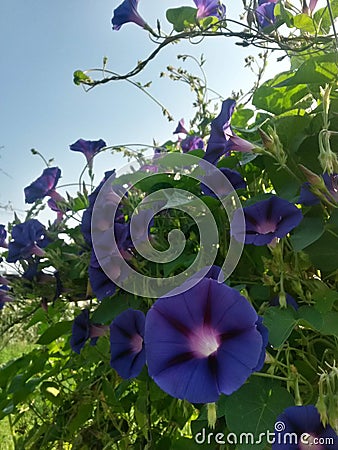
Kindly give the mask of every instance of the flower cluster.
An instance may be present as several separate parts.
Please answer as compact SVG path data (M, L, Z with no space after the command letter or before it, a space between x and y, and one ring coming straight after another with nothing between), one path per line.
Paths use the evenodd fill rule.
M239 292L209 277L218 276L220 270L214 270L198 283L183 294L158 298L145 317L142 311L128 309L115 318L110 326L111 365L124 379L138 376L146 362L149 374L162 389L174 397L196 403L215 402L221 393L229 395L240 387L252 373L261 369L264 363L266 346L268 339L267 330L253 308ZM74 321L71 345L74 351L79 352L88 338L92 340L103 333L104 328L90 324L88 310L84 310Z

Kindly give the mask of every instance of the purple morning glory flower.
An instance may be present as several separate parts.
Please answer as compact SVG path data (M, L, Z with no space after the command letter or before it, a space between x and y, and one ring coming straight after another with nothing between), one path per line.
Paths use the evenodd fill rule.
M278 424L282 424L283 431L275 431L274 442L272 445L272 450L304 450L308 449L317 450L338 450L337 440L337 436L334 430L329 426L324 427L321 422L319 413L314 405L308 405L306 406L293 406L285 409L283 413L276 418L276 430Z
M54 199L50 198L47 203L48 205L51 210L57 213L57 217L55 221L55 223L59 223L63 220L64 214L64 213L58 206Z
M286 293L286 304L291 307L295 310L298 310L299 308L297 301L293 298L290 294ZM280 306L279 300L279 296L275 296L270 302L271 306Z
M214 16L220 18L218 19L222 19L225 17L226 9L225 5L221 4L222 3L218 0L194 0L195 5L198 9L197 14L197 19L206 18L204 17Z
M8 248L8 245L6 241L7 236L7 232L5 228L5 225L0 225L0 247L7 248Z
M55 192L55 188L61 175L61 170L57 167L51 167L45 169L40 177L24 189L25 197L25 202L30 204L35 202L37 200L42 199L46 196L50 196L56 200L60 199L60 195Z
M259 27L263 29L264 28L272 25L275 24L276 20L274 13L275 3L279 0L260 0L259 2L259 6L256 8L255 13L256 17Z
M219 115L211 122L211 131L204 159L213 164L214 164L224 155L228 156L232 150L233 151L250 152L255 146L243 139L235 135L232 130L230 123L232 115L234 111L236 103L235 100L227 99L222 103L222 107Z
M74 143L69 146L70 150L75 151L81 152L85 155L89 168L92 168L92 164L94 156L103 148L107 145L105 141L101 139L97 141L93 141L81 139L79 139Z
M162 297L157 300L147 314L145 329L145 346L149 374L163 391L174 397L187 400L194 403L216 402L221 393L229 395L241 387L260 361L263 349L263 337L256 324L258 319L257 313L246 299L236 290L209 278L204 278L196 285L182 294L169 297Z
M12 232L12 241L8 245L8 252L7 261L12 263L22 259L26 259L33 255L44 256L44 252L42 249L48 245L50 241L46 236L46 229L37 219L31 219L30 220L14 226Z
M115 168L114 170L105 172L104 178L92 193L88 196L89 204L88 208L84 212L82 217L81 230L85 240L90 246L92 242L91 237L91 221L94 204L101 189L107 180L112 176L115 178ZM115 199L111 200L109 196L109 191L107 194L107 204L108 204ZM110 189L113 193L111 186Z
M224 174L235 190L243 188L246 189L246 183L242 177L237 171L226 168L221 168L211 172L202 177L201 189L204 194L210 196L214 197L219 196L225 196L230 193L229 186L225 184L223 176L218 172L218 170Z
M145 364L146 359L144 345L144 339L145 317L144 313L138 310L128 309L116 317L110 326L110 331L111 359L110 363L111 367L115 369L121 377L127 379L137 377Z
M92 253L90 263L88 270L90 283L92 289L96 296L100 301L107 297L112 296L116 290L116 286L112 279L108 277L101 267L93 251ZM116 268L116 278L120 272L118 272L119 267L117 263Z
M117 7L114 11L112 20L113 30L119 30L123 24L131 22L135 23L143 28L146 26L146 22L144 20L140 15L137 10L139 0L124 0L124 2Z
M259 246L269 244L275 238L281 238L285 236L300 223L303 217L301 211L293 204L277 196L273 196L268 199L258 202L250 206L243 208L246 224L245 244L253 244ZM231 225L231 232L237 240L242 241L244 237L236 233L236 224L239 219L239 211L235 211Z
M188 132L184 126L184 119L182 118L178 123L178 124L174 132L172 133L175 134L180 134L178 133L188 134Z
M311 185L309 182L305 182L301 187L300 196L298 202L306 206L310 206L315 205L320 203L320 199L311 191ZM328 196L328 200L332 202L332 199L338 203L338 174L333 174L329 175L328 173L324 173L322 176L326 187L332 197Z
M99 337L107 333L108 327L103 325L93 324L90 323L89 313L89 309L84 309L74 320L72 328L72 335L70 341L70 345L73 351L80 354L81 350L84 346L87 340L90 339L90 344L95 345Z
M8 295L9 288L5 285L1 285L3 286L0 286L0 310L4 308L5 303L9 302L13 300L11 296Z
M181 146L183 153L189 152L189 151L197 149L203 149L204 147L204 142L202 138L196 135L188 135L185 139L181 141Z

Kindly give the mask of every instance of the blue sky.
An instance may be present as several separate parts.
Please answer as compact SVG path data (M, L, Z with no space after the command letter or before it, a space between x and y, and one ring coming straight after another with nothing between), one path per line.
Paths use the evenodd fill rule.
M221 93L223 97L230 96L232 91L249 89L255 78L248 69L244 69L244 57L258 52L252 48L244 49L235 45L235 40L214 38L199 45L184 43L170 46L135 80L143 83L153 80L151 93L163 103L175 118L175 123L170 123L163 117L160 109L137 89L125 82L110 83L96 88L87 93L72 83L73 70L101 67L103 55L108 57L108 68L123 73L133 68L138 60L146 57L155 48L145 31L133 24L124 25L119 32L111 30L112 10L119 6L120 0L59 0L55 2L43 0L2 0L0 8L0 33L2 68L0 75L1 91L0 101L1 115L0 152L0 206L10 202L22 219L26 210L22 190L40 175L45 166L39 158L31 154L30 149L35 148L61 168L62 176L59 185L76 183L85 161L83 155L69 151L69 145L80 138L94 140L102 138L111 146L130 142L152 144L153 139L161 143L171 138L178 120L184 116L187 124L191 117L193 96L187 87L159 77L159 73L168 65L178 66L177 53L188 53L197 56L203 53L207 60L205 67L210 87ZM153 27L159 17L164 29L171 30L165 19L165 9L183 5L194 6L193 0L140 0L139 12ZM119 157L106 154L97 157L94 166L98 183L104 171L124 165ZM227 0L227 17L237 19L241 10L241 0ZM269 60L268 77L288 67L283 63L276 63L277 54ZM13 213L0 208L0 223L12 221Z

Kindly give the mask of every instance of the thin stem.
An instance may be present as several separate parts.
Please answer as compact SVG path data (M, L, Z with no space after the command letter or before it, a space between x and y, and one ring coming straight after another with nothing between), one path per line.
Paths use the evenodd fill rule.
M335 27L335 23L330 0L327 0L327 6L329 13L332 26L335 39L336 45L337 50L338 48L338 37L337 32Z

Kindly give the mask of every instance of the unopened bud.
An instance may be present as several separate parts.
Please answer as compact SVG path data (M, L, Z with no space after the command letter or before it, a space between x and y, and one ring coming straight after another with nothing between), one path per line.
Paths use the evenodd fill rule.
M279 297L279 304L281 308L287 308L287 305L286 296L285 292L280 292Z
M272 139L265 131L260 128L258 129L264 148L265 148L269 150L273 149L274 143Z
M217 418L216 405L216 403L207 403L207 412L208 424L209 428L214 429L215 429L216 422Z
M323 181L321 177L313 172L312 171L301 164L298 164L299 167L304 175L306 179L310 184L315 186L321 184L322 186Z

